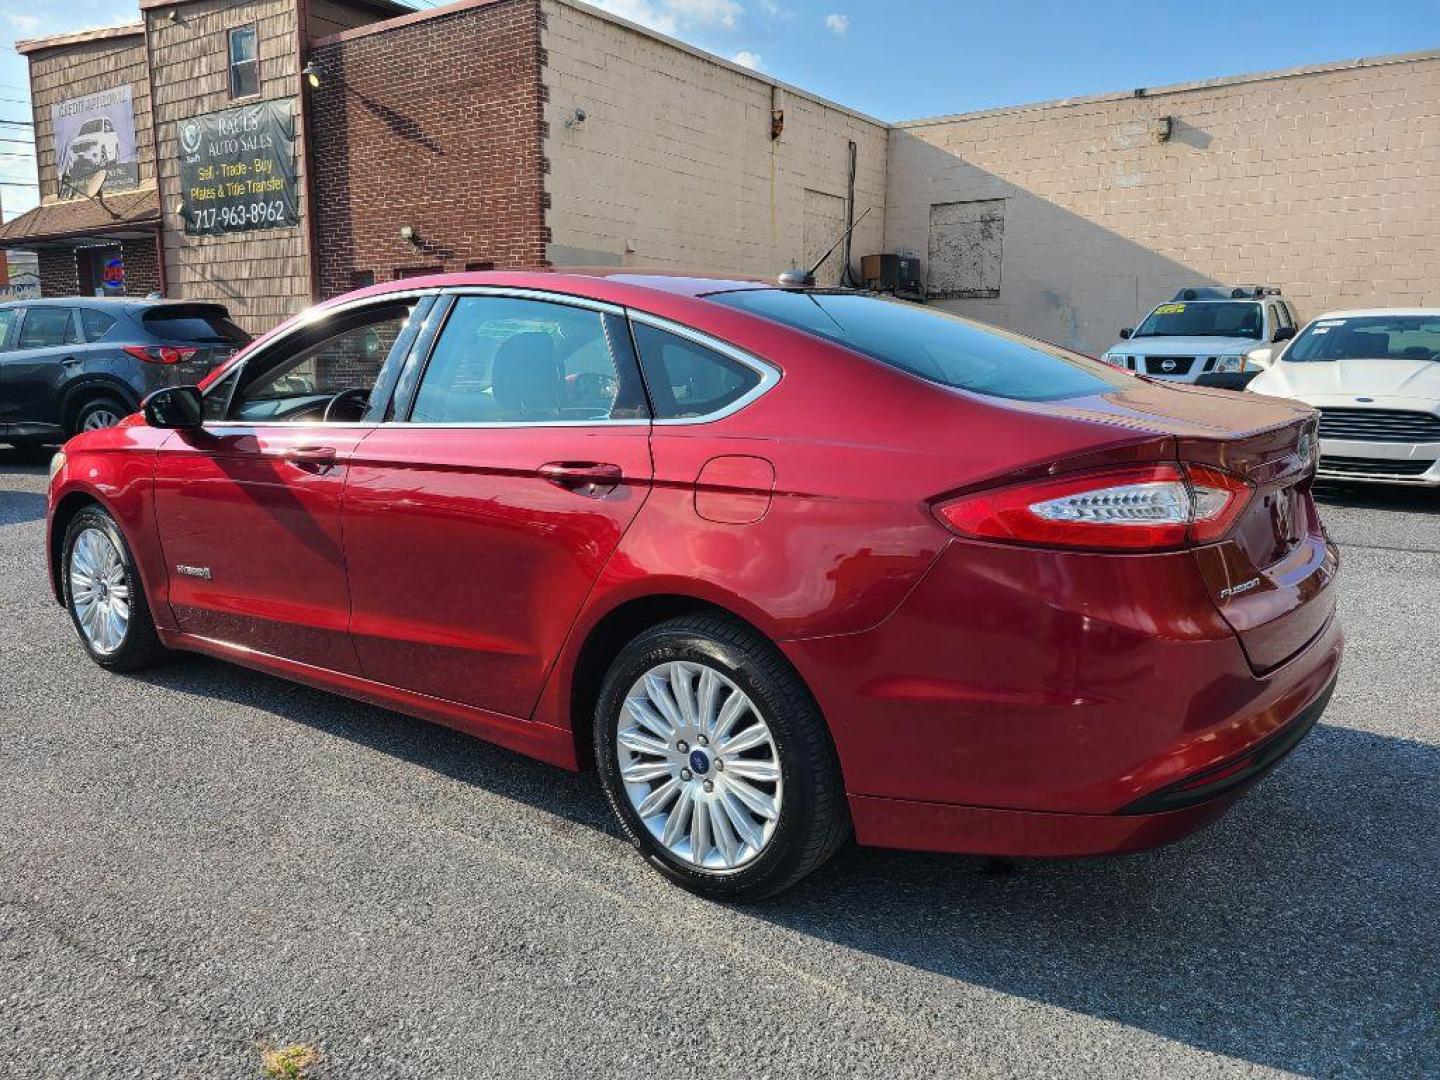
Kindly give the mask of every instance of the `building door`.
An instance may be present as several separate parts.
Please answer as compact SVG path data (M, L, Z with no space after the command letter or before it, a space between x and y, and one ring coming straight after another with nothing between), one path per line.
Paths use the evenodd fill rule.
M120 245L79 249L76 253L79 287L82 295L104 297L127 295L123 251Z

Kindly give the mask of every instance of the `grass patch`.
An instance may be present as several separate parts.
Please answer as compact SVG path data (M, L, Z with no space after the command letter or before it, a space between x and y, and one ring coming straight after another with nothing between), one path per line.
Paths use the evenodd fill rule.
M320 1061L320 1053L316 1047L304 1044L294 1044L277 1048L267 1048L262 1050L262 1065L263 1075L269 1080L303 1080L310 1075L310 1070Z

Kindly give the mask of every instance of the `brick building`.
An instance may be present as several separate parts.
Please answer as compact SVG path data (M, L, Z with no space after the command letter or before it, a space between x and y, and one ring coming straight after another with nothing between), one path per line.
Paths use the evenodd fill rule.
M19 44L31 63L43 205L0 229L0 245L38 250L47 294L108 288L120 260L124 291L220 300L251 330L360 284L442 269L594 265L688 268L761 275L817 260L856 213L873 207L852 240L853 255L900 249L919 255L930 301L1091 352L1180 284L1245 280L1280 284L1305 314L1343 303L1440 303L1425 268L1440 247L1440 190L1426 181L1440 158L1440 52L1390 57L888 125L599 11L577 0L466 0L418 13L384 0L142 0L138 23ZM90 107L125 85L133 112L135 168L91 193L95 170L73 152L77 117L106 120ZM264 170L204 180L193 159L207 154L231 173L247 164L222 149L266 102ZM838 253L820 269L823 281L840 281L844 268Z

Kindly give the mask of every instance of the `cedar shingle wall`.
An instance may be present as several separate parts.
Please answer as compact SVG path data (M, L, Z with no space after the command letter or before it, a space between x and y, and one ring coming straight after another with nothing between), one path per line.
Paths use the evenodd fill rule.
M31 89L34 108L34 133L42 201L57 201L56 152L52 106L62 101L129 84L132 92L140 187L153 186L155 177L151 130L151 116L143 36L105 39L38 52L30 56Z
M541 62L538 0L503 0L494 4L324 45L314 51L325 81L310 97L314 125L315 203L320 236L320 292L327 297L350 290L366 272L379 282L426 268L457 270L488 262L498 267L541 266L545 259ZM423 242L418 247L398 238L401 225L411 224Z
M252 23L258 25L261 93L248 101L294 98L299 82L296 48L296 7L288 0L256 0L248 3L202 0L179 7L180 19L171 23L166 7L145 12L155 83L154 119L158 126L159 184L164 221L166 274L170 295L225 303L235 321L251 332L261 333L310 304L310 283L304 245L305 207L303 198L299 226L202 237L186 237L179 209L180 195L178 123L189 117L230 107L227 61L227 29ZM300 191L304 191L303 161L298 159ZM297 152L303 132L297 109Z

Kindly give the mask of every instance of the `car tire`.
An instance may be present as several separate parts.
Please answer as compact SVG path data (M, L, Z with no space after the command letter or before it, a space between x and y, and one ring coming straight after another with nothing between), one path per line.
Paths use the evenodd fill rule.
M851 827L838 761L827 727L811 694L776 647L750 628L723 616L700 615L675 618L644 631L626 646L611 665L600 692L594 724L594 751L602 786L626 836L650 864L675 883L706 898L730 902L759 900L788 888L821 866L849 836ZM668 827L676 815L683 815L674 831ZM674 794L666 797L660 789L674 786Z
M63 600L83 646L97 664L112 671L129 671L156 664L168 655L156 632L144 588L128 546L111 516L99 506L88 506L77 512L67 525L61 552L61 575Z
M100 396L86 400L76 411L70 430L72 436L81 432L113 426L132 411L116 398L108 396Z

